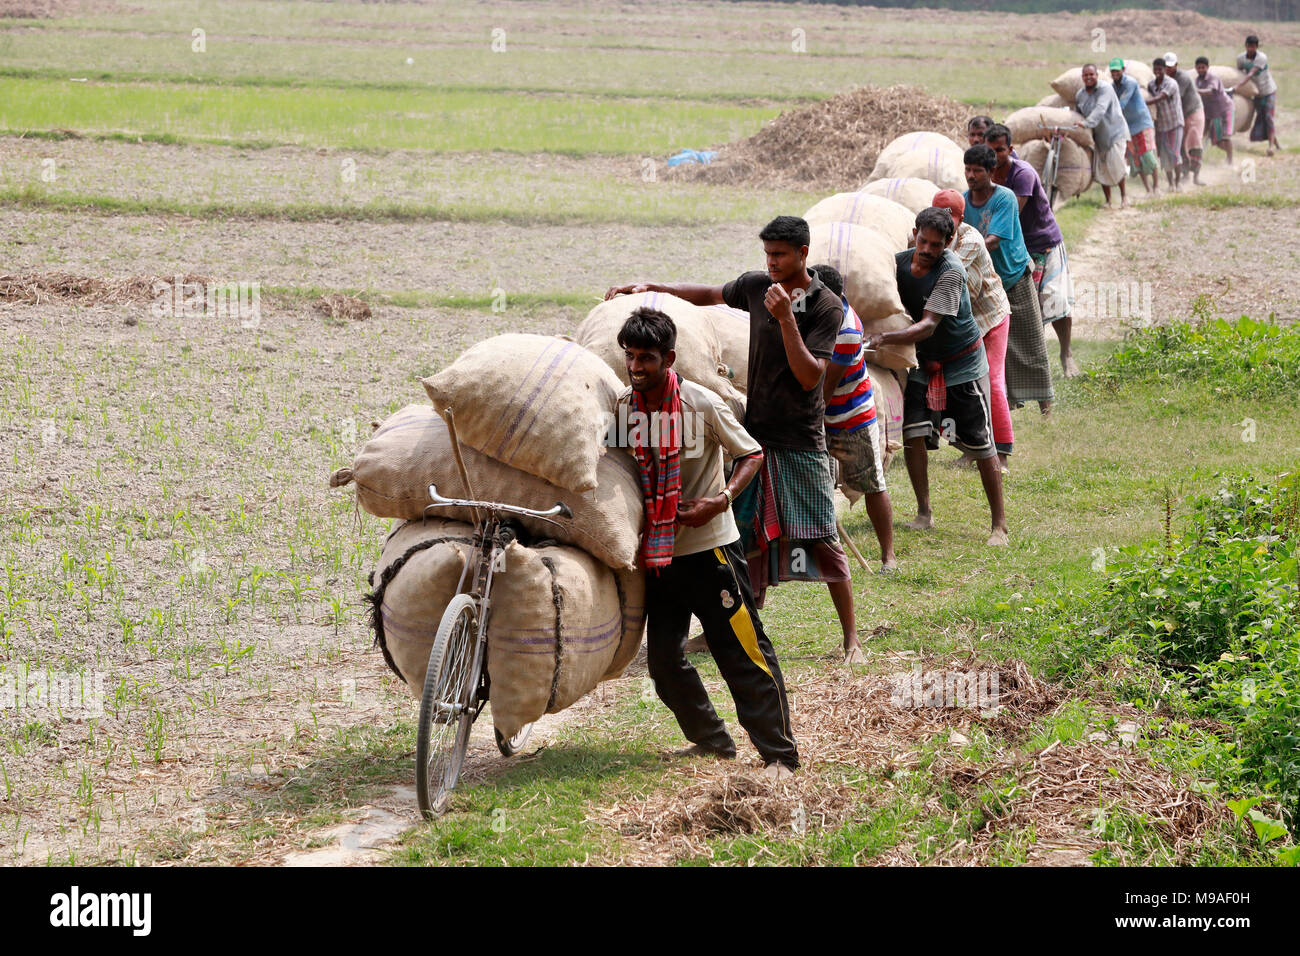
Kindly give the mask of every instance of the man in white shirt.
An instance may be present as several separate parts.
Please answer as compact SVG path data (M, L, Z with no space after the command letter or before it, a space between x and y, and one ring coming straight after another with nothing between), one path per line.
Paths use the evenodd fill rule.
M632 311L619 334L631 386L620 395L615 411L621 445L627 445L640 465L647 520L641 560L646 568L647 662L657 693L674 713L695 754L733 759L736 747L684 650L692 614L701 621L705 640L734 699L737 716L765 763L765 775L777 780L789 777L799 765L781 670L754 603L746 559L731 508L732 501L756 476L764 460L761 446L743 429L728 406L714 392L678 376L674 370L676 329L671 318L659 310L642 307ZM736 462L730 481L724 480L723 449Z

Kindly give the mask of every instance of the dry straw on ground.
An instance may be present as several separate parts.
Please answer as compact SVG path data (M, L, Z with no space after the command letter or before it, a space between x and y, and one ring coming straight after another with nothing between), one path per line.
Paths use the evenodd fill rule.
M925 848L902 843L862 863L971 865L984 862L1009 839L1025 839L1029 863L1081 863L1106 844L1104 832L1093 826L1099 810L1115 805L1151 821L1180 858L1210 826L1226 819L1226 811L1186 788L1110 734L1098 732L1083 740L1024 751L1028 733L1066 699L1059 689L1035 680L1021 661L1011 660L992 665L970 658L925 662L924 670L997 670L1000 707L994 712L949 707L899 706L894 675L829 674L792 689L794 726L804 768L793 780L777 784L727 762L693 761L676 771L677 784L596 812L595 818L623 836L627 862L656 863L714 856L709 839L746 833L780 841L871 819L877 802L893 799L905 774L917 771L941 734L948 733L948 744L926 760L925 773L945 780L967 804L966 813L982 805L983 821L970 840L961 840L936 855ZM961 755L977 729L982 730L995 754L976 763ZM932 786L924 808L927 815L944 813ZM851 786L865 775L868 786ZM990 803L988 793L1002 794Z
M867 179L882 148L899 135L916 131L944 132L961 144L966 120L978 110L943 96L936 96L916 87L897 85L886 88L862 87L804 108L782 113L749 138L720 147L717 158L707 166L690 164L674 168L672 175L706 182L804 188L858 189Z
M0 275L0 301L39 305L58 300L72 301L86 305L108 304L113 305L150 301L156 297L155 288L164 283L170 290L177 276L136 275L117 278L90 277L61 272L42 273L10 274ZM186 274L180 277L183 284L200 284L206 286L214 281L206 275Z
M313 309L318 313L333 319L344 319L359 320L371 318L372 314L370 306L365 302L358 298L339 293L331 293L313 301Z

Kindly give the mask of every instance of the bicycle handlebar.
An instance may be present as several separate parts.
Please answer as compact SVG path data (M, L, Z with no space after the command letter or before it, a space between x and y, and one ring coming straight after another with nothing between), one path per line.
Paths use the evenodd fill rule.
M429 484L428 491L433 503L427 506L424 510L435 507L455 506L477 508L495 512L501 512L550 520L556 515L569 519L574 518L571 509L564 503L558 500L552 508L545 511L534 510L501 503L447 498L439 494L434 484Z

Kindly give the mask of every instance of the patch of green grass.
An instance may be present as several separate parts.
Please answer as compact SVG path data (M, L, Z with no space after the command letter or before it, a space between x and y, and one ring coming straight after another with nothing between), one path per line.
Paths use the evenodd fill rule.
M574 189L537 191L538 202L524 205L490 201L462 201L443 204L373 199L363 202L279 202L269 199L233 201L186 201L163 196L143 198L76 192L61 186L34 185L0 186L0 204L29 208L86 211L117 215L169 215L208 219L258 219L297 222L345 221L411 222L432 221L469 222L496 222L527 226L621 224L656 226L689 226L742 220L759 221L779 208L800 208L816 199L804 193L785 193L774 196L747 196L732 204L726 195L708 195L703 187L681 184L650 186L607 180L569 198Z
M402 90L230 87L154 84L77 84L40 79L4 78L0 80L0 128L16 131L57 128L229 141L250 139L289 144L369 149L490 150L543 153L661 155L687 144L699 145L735 140L752 134L777 111L764 107L655 100L594 100L580 96Z
M1250 191L1214 192L1194 192L1162 197L1153 201L1152 205L1164 207L1193 207L1217 211L1240 208L1294 209L1298 206L1296 197L1273 193Z

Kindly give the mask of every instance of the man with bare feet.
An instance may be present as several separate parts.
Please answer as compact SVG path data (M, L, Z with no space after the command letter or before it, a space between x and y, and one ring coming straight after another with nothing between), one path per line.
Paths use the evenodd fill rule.
M1004 509L1001 472L992 435L988 365L979 328L973 317L964 271L959 259L948 247L957 229L949 210L930 207L917 215L914 248L896 254L896 278L902 303L914 321L907 329L868 336L867 347L872 350L884 345L916 344L919 367L910 371L904 399L904 444L907 469L917 501L917 517L903 527L922 531L934 526L928 483L927 441L937 432L976 461L991 513L990 547L1008 545L1008 528Z

